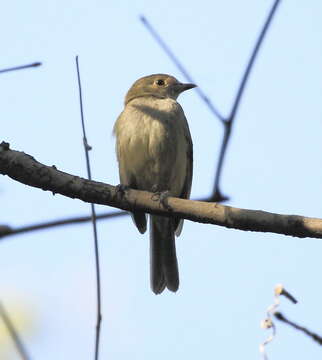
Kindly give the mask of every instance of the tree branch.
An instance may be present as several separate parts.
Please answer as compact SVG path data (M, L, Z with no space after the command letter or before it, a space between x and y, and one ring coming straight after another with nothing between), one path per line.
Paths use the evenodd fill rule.
M97 218L95 209L95 205L91 202L91 215L93 231L94 243L94 253L95 263L96 283L97 307L96 328L95 339L94 356L94 360L98 360L99 358L100 337L101 331L102 314L101 309L101 285L99 249L98 242L97 222ZM83 134L83 145L84 147L86 164L88 180L92 180L90 161L89 152L92 148L88 143L86 133L84 116L83 109L82 91L80 74L78 56L76 56L76 66L78 82L79 96L80 109L82 130Z
M115 187L111 185L89 180L57 170L55 166L50 167L37 162L34 158L27 154L9 149L9 144L4 142L0 146L0 173L24 184L63 195L72 198L76 198L85 202L106 205L129 211L137 210L164 216L174 216L197 222L217 225L247 231L268 232L300 237L322 238L322 219L312 218L293 215L282 215L256 210L240 209L213 203L169 197L168 202L171 210L164 208L160 201L156 201L152 193L130 189L123 193Z
M319 335L302 326L297 324L292 321L288 320L282 313L278 312L277 312L274 314L277 319L289 325L295 329L298 330L302 332L308 336L320 345L322 345L322 337Z
M25 65L18 66L4 69L0 69L0 73L10 72L13 71L25 69L33 67L37 67L42 65L42 63L40 62L36 62L34 63L33 63Z
M4 323L15 346L17 351L19 354L22 360L30 360L31 358L28 353L26 348L23 343L20 336L11 319L2 302L0 302L0 317Z

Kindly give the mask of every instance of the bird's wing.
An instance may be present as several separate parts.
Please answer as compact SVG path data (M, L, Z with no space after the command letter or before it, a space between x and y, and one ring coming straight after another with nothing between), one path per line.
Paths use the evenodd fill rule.
M192 183L193 169L193 145L191 136L188 124L186 118L183 113L184 121L184 133L187 144L187 164L185 181L183 187L182 191L179 197L182 198L189 199L191 190ZM183 220L181 219L175 219L175 224L174 228L176 229L175 234L176 232L176 236L179 236L182 230L183 224Z
M124 167L120 159L122 156L122 151L124 151L119 143L119 139L117 136L116 148L117 156L119 163L119 173L121 184L127 186L134 189L138 189L134 176L128 168ZM133 221L141 234L145 233L147 226L147 218L145 212L135 211L137 212L130 213ZM114 126L113 131L114 135L118 135L120 129L120 125L124 119L122 117L124 112L122 112L118 118Z

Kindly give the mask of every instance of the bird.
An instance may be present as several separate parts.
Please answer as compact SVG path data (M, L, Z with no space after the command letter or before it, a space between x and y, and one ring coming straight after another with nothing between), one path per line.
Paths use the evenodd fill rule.
M160 195L159 200L163 195L189 199L191 190L193 170L193 144L188 124L183 109L176 99L183 92L197 86L191 83L181 83L173 76L166 74L153 74L138 79L130 88L125 96L124 109L116 120L113 131L116 138L116 152L119 166L120 186L157 193ZM179 218L150 215L150 279L152 291L156 294L162 293L165 288L173 292L177 292L179 285L179 274L175 243L175 237L180 235L184 221ZM140 211L134 211L131 215L134 222L140 233L145 233L147 228L147 218L145 213Z

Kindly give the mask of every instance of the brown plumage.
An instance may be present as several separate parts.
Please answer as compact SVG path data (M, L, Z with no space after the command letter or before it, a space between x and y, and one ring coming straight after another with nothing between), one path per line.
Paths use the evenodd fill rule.
M195 84L183 84L173 77L165 74L156 74L141 78L135 82L128 92L125 99L125 108L116 121L114 129L121 184L135 189L160 192L169 191L170 195L189 199L192 179L193 147L188 124L181 106L176 100L181 92L193 88ZM180 234L182 227L182 220L175 218L170 218L152 215L150 219L151 286L154 293L159 294L167 287L170 291L177 291L179 284L179 278L175 244L175 236ZM136 212L131 215L140 233L146 232L146 213Z

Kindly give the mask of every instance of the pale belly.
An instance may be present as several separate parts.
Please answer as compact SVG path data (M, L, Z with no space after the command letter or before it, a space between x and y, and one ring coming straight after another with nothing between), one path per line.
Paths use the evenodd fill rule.
M187 144L184 135L173 127L156 120L141 118L139 125L134 121L127 123L126 130L119 133L118 140L118 154L120 169L121 182L127 185L136 187L138 189L150 191L168 191L175 196L180 196L185 182L187 165Z

